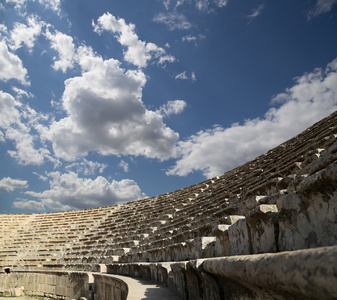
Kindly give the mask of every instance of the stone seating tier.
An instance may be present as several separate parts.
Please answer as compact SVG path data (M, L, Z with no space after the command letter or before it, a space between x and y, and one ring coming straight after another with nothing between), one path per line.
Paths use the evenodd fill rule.
M0 215L0 265L4 268L73 268L89 270L99 264L145 262L180 261L212 257L259 254L336 245L337 241L337 190L337 112L297 136L251 161L224 174L207 180L184 189L154 197L113 206L66 212L18 215Z

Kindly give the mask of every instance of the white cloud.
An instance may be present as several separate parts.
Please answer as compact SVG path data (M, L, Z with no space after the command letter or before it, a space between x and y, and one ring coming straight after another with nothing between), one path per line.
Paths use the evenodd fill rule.
M3 24L0 24L0 32L1 32L5 35L9 34L8 33L7 27Z
M25 200L21 199L23 200L15 201L13 202L13 206L16 208L22 209L26 209L36 211L45 211L45 207L43 203L41 202L30 200Z
M180 13L176 12L172 12L168 13L159 13L154 17L153 21L155 22L162 23L166 24L169 28L171 30L177 30L177 29L181 30L185 30L189 29L193 26L192 25L188 20L186 16Z
M190 77L187 75L187 71L185 71L175 76L175 80L176 79L186 80L191 79L192 81L196 81L196 74L193 72L191 72L191 76Z
M157 112L146 109L141 99L142 95L142 89L146 82L146 75L140 70L134 71L130 70L126 71L120 67L120 62L113 59L105 60L94 54L91 48L81 47L78 51L78 60L83 70L83 75L65 80L65 88L62 98L63 107L68 116L52 123L49 129L45 128L42 134L43 138L51 141L56 156L67 160L72 160L79 156L85 155L90 151L98 151L104 155L143 155L147 157L162 159L167 159L174 156L175 144L179 135L165 125L161 114Z
M198 42L201 40L206 38L206 36L201 34L197 35L197 36L189 34L189 35L182 37L182 41L185 42L194 43L195 46L198 46Z
M170 4L171 0L163 0L163 3L166 9L169 9Z
M257 7L258 8L253 9L252 13L251 14L247 16L250 20L251 19L255 18L261 14L264 7L264 5L262 4Z
M166 52L163 48L159 47L153 43L148 43L141 41L135 32L135 24L127 24L123 18L117 18L108 12L99 17L96 25L93 21L94 31L100 33L104 30L114 33L117 39L120 44L127 47L127 49L124 53L124 59L129 62L139 67L146 67L149 61L154 58L158 60L160 64L165 63L166 61L170 62L174 61L174 57L166 54Z
M9 47L14 51L21 47L23 43L24 44L28 47L29 51L31 52L34 46L36 38L40 35L42 28L45 24L44 22L38 20L38 17L34 16L30 16L27 18L27 22L28 26L22 23L15 23L13 29L10 33Z
M28 186L28 182L23 180L13 179L9 177L5 177L0 180L0 193L9 192L16 190L14 189L23 188L27 188Z
M171 63L175 61L175 58L171 55L161 55L159 58L158 64L159 63L161 65L165 64L166 62Z
M26 0L6 0L6 3L10 3L15 5L15 8L19 10L20 9L25 8Z
M176 100L172 101L168 101L168 103L160 108L159 111L162 114L168 116L174 114L178 114L182 112L185 108L187 104L186 103L184 100Z
M39 199L39 203L50 209L57 210L82 209L87 208L105 206L119 204L130 201L141 199L147 196L143 193L142 193L138 185L132 180L124 179L120 181L114 181L109 182L106 178L99 176L94 179L78 177L78 174L71 172L65 173L53 172L46 175L50 178L50 189L39 193L31 191L24 192L27 195Z
M39 114L28 106L22 106L22 104L14 99L10 94L0 91L0 127L5 131L5 138L15 142L16 150L9 150L8 153L20 163L25 165L30 164L34 164L41 165L46 157L49 155L49 151L44 148L35 149L35 136L31 132L32 129L37 129L41 120L45 120L45 116Z
M317 2L315 8L311 9L308 14L308 19L310 19L324 13L327 13L331 11L333 6L337 3L337 0L317 0Z
M227 5L228 1L229 0L215 0L216 5L219 7L223 7Z
M34 142L34 136L30 132L30 127L23 127L19 129L13 128L7 129L6 134L6 139L15 140L16 150L9 150L8 152L10 156L17 160L19 164L28 165L43 165L45 157L46 157L51 153L47 149L42 147L37 149Z
M118 166L123 169L123 170L126 174L129 170L129 164L124 161L125 160L121 160Z
M20 99L24 97L26 98L30 98L34 97L33 94L24 90L14 86L12 86L12 90L16 93L18 99Z
M44 5L46 9L47 8L53 10L58 13L60 12L60 10L61 0L38 0L40 4Z
M183 37L182 36L182 41L185 42L185 41L190 42L195 42L197 41L197 37L196 36L188 35Z
M58 13L60 12L60 8L61 0L31 0L36 2L37 1L47 9L51 9ZM11 3L15 5L15 9L23 11L26 9L26 4L27 0L6 0L6 3Z
M209 1L207 0L196 0L195 3L197 9L203 11L207 11L209 6Z
M77 174L78 173L82 173L85 175L91 175L95 174L98 169L99 174L100 173L103 173L104 169L108 166L105 164L97 162L89 161L87 159L83 158L80 162L75 162L65 167L66 170L76 169Z
M37 176L40 180L45 181L49 180L48 179L48 177L42 175L36 172L33 172L33 174Z
M180 6L182 6L186 3L188 4L193 3L198 10L207 11L208 11L208 7L213 3L215 4L215 6L220 8L226 6L228 2L228 0L215 0L211 1L207 0L196 0L192 1L180 0L170 1L172 0L163 0L163 3L167 11L169 9L171 5L171 3L175 10L177 8Z
M197 80L195 72L193 72L192 71L191 76L192 81L196 81Z
M5 129L9 128L11 124L14 124L20 122L20 114L16 107L22 106L21 105L21 103L15 100L10 94L0 91L0 127L4 129Z
M175 79L178 79L187 80L188 78L186 74L186 71L183 72L175 76Z
M6 81L11 79L15 79L25 85L29 85L30 84L27 78L27 70L23 67L21 59L16 55L10 52L9 51L7 46L4 40L0 40L0 80L2 80Z
M328 65L325 70L317 69L296 79L296 84L284 92L274 97L272 102L284 103L280 106L271 108L263 117L245 121L243 125L233 124L229 129L218 126L208 130L203 130L185 140L178 143L180 149L181 157L166 174L184 176L194 171L201 170L206 177L216 176L241 164L252 159L292 137L337 109L337 58Z
M61 70L65 73L67 69L71 69L74 67L75 57L75 48L72 37L60 32L56 30L53 35L48 29L46 32L46 36L51 42L51 46L54 50L58 52L59 59L54 58L54 63L53 68L56 70Z

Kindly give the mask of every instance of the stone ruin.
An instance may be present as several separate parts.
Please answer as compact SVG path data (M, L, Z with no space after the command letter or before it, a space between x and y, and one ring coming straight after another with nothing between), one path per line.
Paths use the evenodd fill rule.
M216 299L337 299L337 111L295 137L251 161L219 176L180 190L155 197L114 206L55 213L0 215L0 294L11 295L23 293L61 299L70 299L84 297L88 299L126 299L129 287L121 280L114 278L112 274L140 277L154 280L177 291L182 299Z

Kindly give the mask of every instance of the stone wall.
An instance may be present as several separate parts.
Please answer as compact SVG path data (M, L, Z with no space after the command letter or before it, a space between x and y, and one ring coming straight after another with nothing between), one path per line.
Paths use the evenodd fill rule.
M337 256L337 247L326 247L313 249L267 254L244 255L171 263L141 263L113 264L108 266L108 272L129 276L140 277L153 280L169 286L178 291L183 299L197 300L205 299L212 300L231 299L235 300L256 299L264 300L273 299L285 300L330 299L336 299L337 291L337 278L336 274Z
M19 296L26 295L51 298L56 299L74 299L103 300L107 299L120 300L126 300L128 293L128 287L125 282L110 275L106 274L79 272L46 271L17 271L9 273L0 272L0 295L7 296Z
M56 299L61 299L68 297L71 299L78 299L81 297L90 298L89 285L89 277L87 273L79 272L72 272L34 271L16 271L8 274L6 273L0 273L0 294L11 296L20 296L23 294L35 296L48 297Z
M94 285L95 297L94 295L95 300L104 300L108 299L119 300L125 300L127 299L128 291L128 287L126 283L121 280L117 279L112 276L111 276L104 274L93 274L94 278Z

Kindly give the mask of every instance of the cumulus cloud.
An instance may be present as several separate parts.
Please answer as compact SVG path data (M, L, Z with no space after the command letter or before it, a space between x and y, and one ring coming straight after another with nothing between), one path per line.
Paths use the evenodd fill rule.
M0 193L9 192L16 190L14 189L23 188L28 188L28 182L24 180L13 179L9 177L5 177L0 180Z
M154 17L153 21L158 23L162 23L168 26L170 31L171 30L185 30L189 29L193 26L192 25L184 14L176 12L172 12L168 13L159 13Z
M282 93L273 97L272 103L279 103L278 107L273 107L261 118L247 120L242 124L234 124L229 128L224 128L220 126L215 126L211 129L201 131L185 140L177 143L182 156L166 174L171 175L177 175L184 176L194 171L202 171L204 175L209 178L220 174L254 158L297 134L322 118L328 115L337 109L337 58L328 64L325 70L317 69L300 77L296 78L296 84Z
M0 127L4 130L5 134L3 140L8 139L14 141L17 150L9 150L8 153L20 163L25 165L32 164L41 165L44 161L45 157L49 156L49 151L43 147L35 147L35 139L34 134L31 133L32 129L36 129L40 126L40 122L46 119L46 117L38 113L27 105L23 106L20 102L15 100L12 95L0 91Z
M37 176L40 180L45 181L49 180L47 179L49 178L36 172L33 172L33 174Z
M93 21L94 31L100 33L104 30L114 33L117 39L120 44L127 47L127 49L124 53L124 59L129 62L139 67L146 67L149 61L154 58L161 64L167 62L171 62L175 60L173 56L167 55L165 50L163 48L159 47L153 43L148 43L141 41L135 32L135 24L127 24L123 18L117 18L108 12L99 17L96 25Z
M46 8L53 10L58 13L60 12L60 10L61 0L38 0L38 2L44 6Z
M175 145L179 135L163 123L163 117L159 112L147 110L142 101L142 90L146 82L146 75L140 70L125 70L120 67L120 62L114 59L104 60L99 56L93 53L92 49L84 46L77 51L78 61L82 69L82 75L65 80L65 88L62 98L63 107L68 116L53 123L41 133L43 138L52 141L55 156L71 161L80 156L85 155L90 151L98 151L104 155L143 155L147 157L162 159L168 159L174 155Z
M22 200L18 199L18 201L14 201L13 204L13 205L15 208L32 210L35 211L45 211L45 207L43 203L38 201L29 200L23 199Z
M25 192L26 195L35 198L35 202L41 206L46 207L50 209L57 210L84 209L87 208L120 204L125 202L142 199L146 197L134 180L125 179L118 181L112 180L110 183L106 178L99 176L94 179L80 177L74 172L63 173L57 172L46 173L49 179L50 189L44 191L39 193L32 191ZM28 205L26 200L16 202L16 205Z
M13 128L9 128L6 132L6 138L15 141L16 150L8 150L8 154L13 158L17 160L19 164L26 165L43 165L45 157L49 156L50 153L49 150L43 147L36 147L34 140L34 136L30 134L30 130L29 127L24 127L19 129Z
M20 114L17 108L21 106L21 103L17 101L9 94L2 91L0 91L0 127L4 129L5 129L9 128L11 124L19 123L20 119Z
M19 10L20 9L24 8L26 3L26 0L6 0L6 3L10 3L15 5L15 8Z
M32 0L39 3L45 7L43 8L50 9L51 9L58 13L60 12L60 8L61 0ZM24 11L26 7L27 0L6 0L7 3L10 3L15 5L15 9L22 11Z
M53 68L56 70L61 70L66 73L67 69L71 69L74 67L75 59L75 48L72 37L60 32L55 29L55 33L51 33L49 29L46 32L46 36L51 42L51 48L55 50L59 54L59 59L54 58L54 63Z
M10 33L9 46L14 51L20 48L23 44L26 45L30 52L31 52L35 44L36 37L40 35L42 29L45 24L44 22L38 20L38 16L29 16L27 19L27 23L28 25L21 23L16 22L13 29Z
M10 52L8 49L7 45L4 40L0 40L0 80L6 81L11 79L15 79L25 85L29 85L30 84L28 79L27 78L27 71L23 66L21 59L16 55Z
M166 116L169 116L173 114L178 114L182 112L185 108L187 104L184 100L176 100L172 101L168 101L168 103L162 106L159 110L160 113Z
M317 0L315 7L308 12L308 19L310 19L314 17L316 17L321 14L327 13L331 11L333 6L337 3L337 0Z
M12 89L15 93L18 99L26 98L30 98L34 97L32 93L28 92L27 91L14 86L11 87Z
M82 173L85 175L91 175L96 173L97 170L100 174L101 174L107 166L107 165L102 163L86 160L88 159L83 158L80 162L75 162L68 165L64 168L67 170L75 169L76 171L76 173Z

